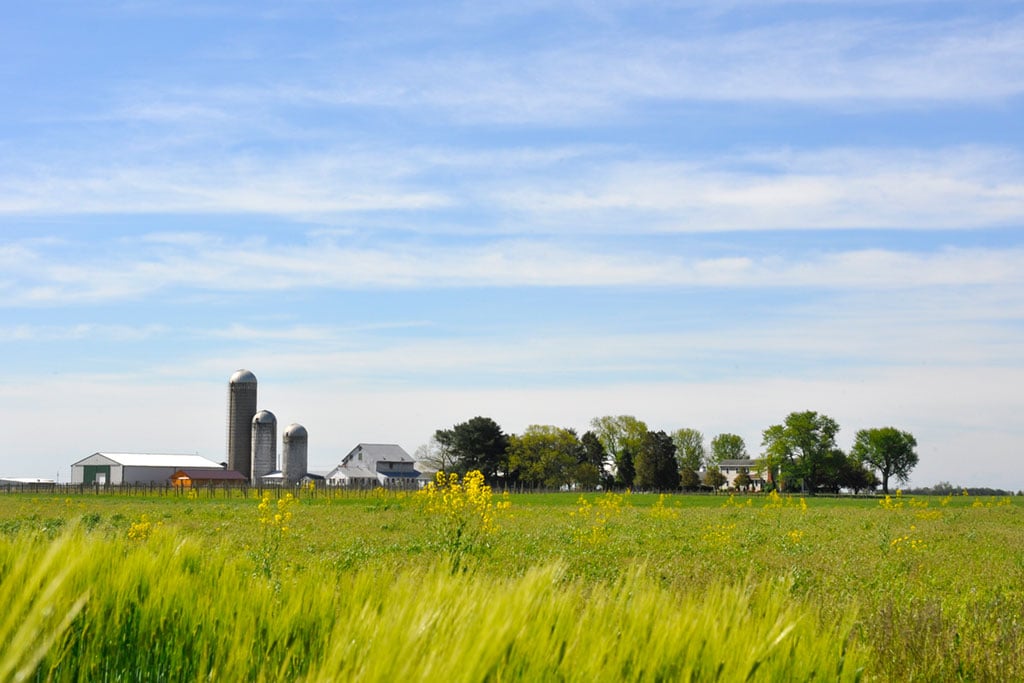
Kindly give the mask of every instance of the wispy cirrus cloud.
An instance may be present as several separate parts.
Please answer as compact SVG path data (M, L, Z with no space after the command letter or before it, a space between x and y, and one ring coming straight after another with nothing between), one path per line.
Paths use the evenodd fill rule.
M745 253L738 248L733 255L680 254L594 242L584 244L535 239L495 240L478 245L394 242L368 246L349 245L331 238L288 243L171 237L163 239L151 236L126 247L125 259L112 259L109 252L91 257L13 247L11 252L28 257L8 260L10 280L0 283L6 306L67 305L72 303L130 300L171 289L208 293L254 291L512 287L602 287L803 288L883 290L946 286L1020 286L1024 281L1024 248L946 248L922 252L876 248L787 254L769 252ZM137 248L156 241L154 249Z

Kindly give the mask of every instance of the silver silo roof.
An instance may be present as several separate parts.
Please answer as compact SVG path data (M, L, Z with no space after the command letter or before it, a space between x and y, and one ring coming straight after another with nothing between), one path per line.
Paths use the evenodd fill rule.
M233 374L230 379L230 384L255 383L257 382L255 375L251 371L244 369L240 369Z

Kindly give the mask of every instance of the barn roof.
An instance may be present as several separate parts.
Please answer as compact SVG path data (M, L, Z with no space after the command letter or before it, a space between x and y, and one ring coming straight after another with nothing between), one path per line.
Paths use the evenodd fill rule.
M195 454L173 454L97 452L73 464L73 465L100 464L109 464L136 467L154 467L182 469L191 468L197 468L222 469L221 464Z

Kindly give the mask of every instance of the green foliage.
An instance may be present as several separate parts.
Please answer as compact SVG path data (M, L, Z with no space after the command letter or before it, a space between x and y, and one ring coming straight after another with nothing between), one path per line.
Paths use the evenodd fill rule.
M457 473L464 474L472 470L479 470L490 484L496 482L499 474L507 471L507 453L509 438L495 421L488 417L477 416L465 422L457 424L449 429L443 429L435 431L436 452L443 455L446 460L452 462Z
M574 431L549 425L530 425L523 434L510 437L509 450L509 468L514 477L527 484L556 488L572 483L577 473L577 467L584 459L583 448ZM581 474L593 480L593 471L580 470Z
M636 474L634 482L635 486L641 489L674 490L679 487L679 474L676 459L676 447L671 438L663 431L647 433L639 451L635 462Z
M837 455L842 456L836 447L835 438L840 426L831 418L811 411L789 413L783 424L769 426L763 433L764 458L765 464L771 471L777 471L782 481L794 481L800 483L804 489L813 492L833 482L837 471Z
M635 458L641 447L648 430L645 423L630 415L620 415L618 416L606 416L594 418L591 422L592 431L610 456L615 466L615 483L621 486L628 487L632 486L635 473Z
M671 437L676 449L676 454L679 470L690 469L697 473L706 463L707 454L705 446L703 434L698 430L690 428L681 428L672 432Z
M710 460L715 464L720 464L723 460L736 459L745 459L749 457L744 440L739 435L728 433L723 433L714 437L711 442L711 453Z
M882 491L887 494L889 490L888 486L890 477L900 482L908 481L911 470L918 464L918 456L915 450L917 443L912 434L892 427L870 429L863 429L857 432L851 454L860 463L878 470L881 475Z
M723 487L728 482L727 478L716 465L708 468L705 474L704 483L715 491Z

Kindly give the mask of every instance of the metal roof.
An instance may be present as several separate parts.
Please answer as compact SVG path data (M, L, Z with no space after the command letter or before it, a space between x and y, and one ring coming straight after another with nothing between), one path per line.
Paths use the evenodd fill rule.
M342 464L351 462L354 457L361 453L363 457L361 461L364 465L375 463L380 461L395 462L403 462L414 463L412 457L397 444L376 444L360 443L348 454L342 459Z
M230 379L230 384L252 383L256 383L257 381L253 373L245 369L240 369L234 373Z
M262 410L254 415L253 422L256 423L268 424L272 423L276 424L276 418L274 414L267 410Z
M282 437L290 440L295 439L303 439L308 438L308 434L306 428L297 423L291 423L285 430Z
M194 468L223 469L221 464L195 454L164 454L142 453L121 453L97 452L80 461L72 464L76 465L83 464L85 460L98 456L110 461L115 465L138 467L168 467L178 469Z

